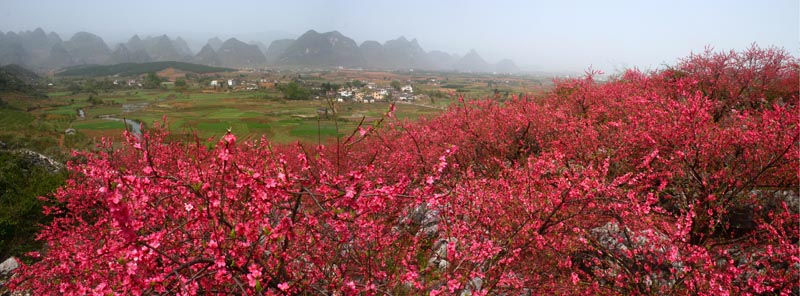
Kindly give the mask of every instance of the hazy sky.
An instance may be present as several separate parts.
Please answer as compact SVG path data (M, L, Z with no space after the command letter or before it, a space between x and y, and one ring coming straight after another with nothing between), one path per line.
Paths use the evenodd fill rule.
M541 70L561 70L582 71L590 65L610 73L629 67L652 69L665 63L673 64L677 58L701 51L708 45L720 50L744 49L754 42L763 47L773 45L785 48L797 56L800 51L800 7L798 0L754 1L555 1L474 1L470 0L356 1L202 1L143 0L129 1L105 0L77 1L50 0L3 0L0 4L0 31L32 30L37 27L57 32L66 40L76 31L88 31L100 35L112 46L136 33L142 35L166 33L173 37L179 35L199 45L212 36L228 37L238 36L249 41L262 36L298 36L310 28L321 32L337 30L361 43L366 40L384 41L402 36L418 39L424 50L441 50L462 55L474 48L489 62L511 57L520 66L531 66Z

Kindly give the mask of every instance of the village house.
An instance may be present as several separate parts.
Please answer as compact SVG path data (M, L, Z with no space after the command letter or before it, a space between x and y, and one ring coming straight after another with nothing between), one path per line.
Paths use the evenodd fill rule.
M371 95L375 100L383 100L385 95L389 93L384 90L382 91L373 91Z
M344 89L339 91L339 96L343 98L349 98L353 96L353 92L351 90L347 89Z
M406 86L402 86L400 90L402 91L402 92L413 93L413 89L411 85L404 85Z

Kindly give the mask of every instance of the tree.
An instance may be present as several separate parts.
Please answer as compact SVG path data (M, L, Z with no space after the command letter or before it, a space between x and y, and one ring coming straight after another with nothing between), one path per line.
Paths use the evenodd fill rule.
M185 90L187 87L187 83L185 79L179 78L180 79L176 79L175 83L175 87L180 90Z
M294 81L292 81L291 83L278 85L277 88L284 94L284 98L291 100L305 100L310 99L311 95L311 91Z
M323 84L322 82L320 89L321 95L327 95L327 93L337 91L340 87L339 85L330 83L331 82L324 82Z
M265 140L242 144L229 132L211 149L202 144L167 141L167 129L154 129L140 139L128 134L122 149L106 141L94 152L81 152L69 169L74 173L45 210L55 219L39 235L50 246L37 263L25 267L9 285L36 293L109 294L359 294L497 295L502 294L790 294L800 289L800 261L799 158L800 120L797 116L800 85L791 81L800 71L797 60L786 54L776 63L780 71L763 71L763 58L780 55L780 49L753 49L743 54L755 60L725 64L718 73L762 73L756 84L736 82L754 95L779 94L768 104L752 98L738 98L708 85L714 82L701 71L675 73L671 70L649 73L631 71L606 83L596 83L591 70L584 78L559 80L551 93L535 100L513 96L507 101L461 99L442 115L412 123L394 120L394 106L371 127L362 123L351 134L330 145L271 145ZM690 63L704 65L713 54ZM719 106L738 106L722 112Z
M143 88L148 89L156 89L161 88L161 84L162 80L159 78L155 72L149 72L145 77L142 83Z
M391 80L390 86L396 90L399 91L401 87L401 83L399 81L395 80L393 80L392 82Z
M83 88L77 83L73 81L70 81L67 87L67 88L71 93L72 95L77 94L83 91Z

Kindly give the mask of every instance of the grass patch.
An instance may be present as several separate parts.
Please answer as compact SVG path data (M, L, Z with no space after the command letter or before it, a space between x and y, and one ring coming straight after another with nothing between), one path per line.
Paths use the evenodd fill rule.
M5 127L18 127L27 126L34 121L35 117L27 112L17 110L7 109L0 109L0 126Z
M108 130L115 129L124 130L125 126L122 121L102 120L92 121L74 123L73 128L80 130L80 129L95 130Z

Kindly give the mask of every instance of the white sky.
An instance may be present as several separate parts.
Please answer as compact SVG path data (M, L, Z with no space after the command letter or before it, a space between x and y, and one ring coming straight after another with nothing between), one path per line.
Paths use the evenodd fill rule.
M402 36L418 39L424 50L439 50L462 55L474 48L489 62L511 57L518 65L551 71L564 70L581 72L591 65L608 73L627 67L651 69L711 46L719 50L743 49L753 44L783 47L797 56L800 48L800 7L797 0L753 1L610 1L501 1L453 0L371 1L363 0L341 1L160 1L146 0L128 1L106 0L69 1L51 0L3 0L0 11L0 31L32 30L38 27L59 33L64 40L77 31L86 31L98 34L112 46L136 33L143 36L167 33L172 37L179 35L198 46L213 36L227 37L238 36L247 41L285 36L298 36L310 28L321 32L337 30L361 43L366 40L384 41Z

